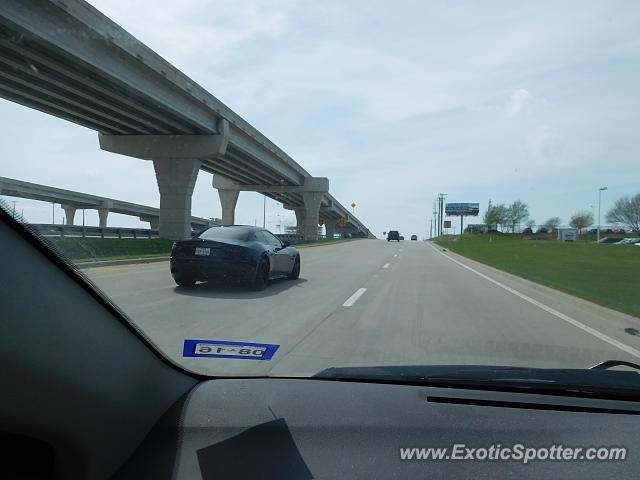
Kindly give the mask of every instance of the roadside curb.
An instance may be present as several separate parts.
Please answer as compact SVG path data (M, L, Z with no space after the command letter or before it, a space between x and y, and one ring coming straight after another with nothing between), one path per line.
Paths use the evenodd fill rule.
M135 264L154 263L166 261L169 261L169 257L152 257L148 258L129 259L117 260L102 261L90 262L86 262L74 264L76 268L82 269L98 267L120 265Z

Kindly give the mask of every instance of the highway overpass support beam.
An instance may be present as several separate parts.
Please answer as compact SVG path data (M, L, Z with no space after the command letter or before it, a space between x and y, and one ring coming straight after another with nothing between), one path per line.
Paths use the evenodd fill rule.
M68 205L63 205L61 206L65 213L65 225L72 226L74 225L74 219L76 211L76 207Z
M319 192L315 191L313 192L303 192L301 193L304 203L304 239L309 241L318 240L319 213L321 202L325 192Z
M217 190L219 195L222 211L222 225L227 226L234 225L235 221L235 209L239 195L239 190L227 189L223 189L221 188Z
M214 175L212 184L219 192L222 207L223 225L233 224L234 213L238 195L240 191L253 191L265 194L271 192L279 193L290 192L298 193L303 198L303 206L287 207L295 211L297 222L297 233L304 235L304 240L318 240L318 228L319 212L322 200L329 189L329 182L327 178L321 177L305 177L303 185L256 185L238 184L227 178L219 175Z
M150 229L153 230L158 230L159 226L159 217L139 217L140 221L147 222L151 223L150 224Z
M295 207L294 211L296 218L296 233L299 235L304 235L305 229L306 213L306 209L303 207Z
M325 219L325 229L326 239L330 239L334 238L337 221L334 219Z
M111 135L99 134L100 147L104 150L141 159L153 161L160 197L160 214L158 228L160 236L171 240L179 240L191 238L191 207L193 191L202 159L223 156L228 144L228 122L222 119L218 128L221 134L213 135Z

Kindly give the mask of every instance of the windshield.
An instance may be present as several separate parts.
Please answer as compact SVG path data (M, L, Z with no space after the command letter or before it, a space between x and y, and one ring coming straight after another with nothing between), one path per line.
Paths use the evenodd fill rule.
M251 230L244 228L212 227L200 233L196 237L207 240L226 240L249 241L253 236Z
M0 63L0 194L3 208L38 236L116 306L153 345L179 367L208 376L312 377L330 369L348 377L351 367L494 366L582 370L608 360L640 363L640 150L637 139L640 122L639 2L206 2L143 1L93 0L2 9Z

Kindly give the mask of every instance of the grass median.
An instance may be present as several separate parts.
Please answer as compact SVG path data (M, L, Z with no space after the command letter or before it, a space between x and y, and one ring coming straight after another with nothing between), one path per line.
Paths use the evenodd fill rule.
M485 235L446 236L434 241L439 245L466 257L527 279L611 308L640 317L640 246L631 245L599 244L587 242L565 243L547 240L524 240L518 235Z
M64 256L75 263L80 263L94 261L130 259L139 258L149 258L169 256L171 249L172 241L160 238L153 239L111 238L53 237L46 237L47 241Z
M75 263L80 263L97 261L120 260L144 258L166 257L170 255L172 241L160 238L153 239L113 238L45 237L50 244L65 257ZM295 243L294 246L299 247L315 246L359 240L355 238L347 239L323 239L312 241Z

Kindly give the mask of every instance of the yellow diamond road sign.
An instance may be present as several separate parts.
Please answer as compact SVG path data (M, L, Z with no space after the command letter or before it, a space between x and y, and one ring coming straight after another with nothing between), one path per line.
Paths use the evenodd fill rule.
M338 222L339 225L341 226L345 226L347 222L345 218L343 217L341 217Z
M319 225L324 225L325 223L325 219L323 218L319 218Z
M351 205L354 209L357 205L355 203L352 203Z

